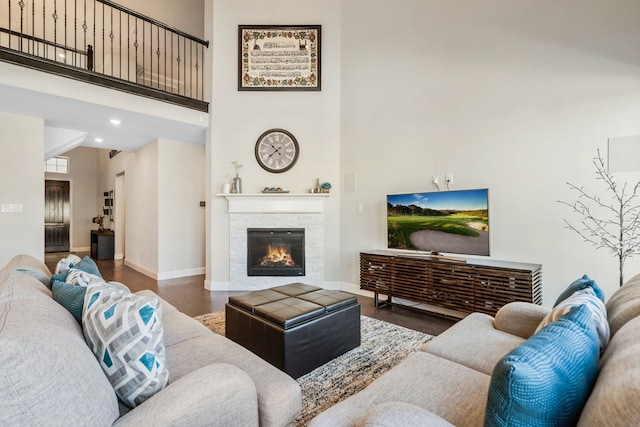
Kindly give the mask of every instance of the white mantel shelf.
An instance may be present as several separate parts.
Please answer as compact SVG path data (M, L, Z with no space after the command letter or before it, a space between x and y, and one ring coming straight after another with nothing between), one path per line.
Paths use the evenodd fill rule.
M228 213L322 213L324 209L323 200L329 197L331 193L221 193L215 195L224 197L228 200L229 206Z

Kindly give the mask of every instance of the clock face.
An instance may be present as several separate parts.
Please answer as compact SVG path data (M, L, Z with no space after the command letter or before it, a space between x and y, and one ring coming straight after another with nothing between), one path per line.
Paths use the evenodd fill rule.
M284 172L293 167L299 156L299 147L296 139L291 133L283 129L270 129L262 134L258 139L255 146L255 153L256 159L262 168L273 173L279 173Z

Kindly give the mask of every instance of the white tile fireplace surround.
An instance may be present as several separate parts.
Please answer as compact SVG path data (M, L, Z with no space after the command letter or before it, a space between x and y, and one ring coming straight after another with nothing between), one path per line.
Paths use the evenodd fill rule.
M258 290L298 281L322 287L324 278L324 210L323 201L329 194L298 193L294 194L242 194L225 194L229 204L229 270L230 288L240 290ZM247 276L247 228L303 228L305 232L305 276L276 277L272 276Z

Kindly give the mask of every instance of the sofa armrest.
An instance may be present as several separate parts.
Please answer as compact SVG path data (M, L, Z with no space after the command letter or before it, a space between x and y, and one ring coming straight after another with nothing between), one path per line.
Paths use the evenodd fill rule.
M413 426L448 427L453 427L453 425L430 411L421 407L405 402L392 401L379 404L367 412L359 421L357 427L387 427L404 426L408 427Z
M194 371L175 381L116 421L114 427L149 425L157 427L185 425L192 426L258 426L259 420L258 416L257 395L255 386L247 374L235 366L220 363L209 365Z
M494 327L499 330L527 339L533 334L540 323L546 315L550 312L550 308L545 307L531 303L523 302L513 302L507 304L500 308L496 314L494 322Z

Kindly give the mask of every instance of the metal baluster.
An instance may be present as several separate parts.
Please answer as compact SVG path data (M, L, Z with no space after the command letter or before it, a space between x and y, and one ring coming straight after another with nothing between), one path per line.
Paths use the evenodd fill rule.
M143 28L142 53L142 80L144 85L146 85L145 69L146 65L145 57L146 57L145 45L146 39L145 25L145 21L143 19L142 26L143 24Z
M96 4L94 0L93 5L93 48L97 48L96 31L97 24L96 21ZM97 68L95 64L95 49L94 49L93 53L94 63L92 69L97 72Z
M102 14L101 12L102 18L102 68L102 74L106 74L105 67L105 56L106 52L105 45L105 6L103 2L102 5Z
M159 33L160 27L157 26L157 54L157 89L160 89L160 56L161 52L160 47L160 40Z
M173 31L171 34L171 59L170 57L171 71L170 80L172 83L173 79L173 44L174 46L173 39ZM173 89L172 87L172 91L173 93Z
M130 80L130 17L131 16L127 15L127 80Z
M43 35L42 39L46 41L46 10L45 5L43 0L43 16L42 14L43 22ZM48 48L46 44L44 44L43 47L44 57L47 57Z
M35 54L36 45L35 44L35 0L34 0L32 4L31 11L32 9L32 22L31 20L32 26L31 24L32 30L31 52L30 53Z
M8 27L9 31L8 38L8 46L10 50L11 48L11 36L12 30L11 21L12 23L11 14L11 4L12 4L11 0L9 0L8 3Z
M119 27L119 51L120 55L119 64L119 78L122 78L122 13L120 10L118 15Z
M187 53L186 48L186 37L183 37L183 50L185 58L184 57L183 64L183 79L185 80L183 83L183 95L187 96L186 95L186 63L187 65L186 57Z
M86 23L86 0L84 0L83 15L83 26L82 24L83 32L83 46L85 50L88 50L87 41L87 31L88 27ZM89 68L88 59L87 57L87 69L91 70L93 68Z
M24 40L23 30L24 24L23 26L24 18L24 10L25 4L23 0L20 0L18 4L20 7L20 32L19 45L19 49L22 53L23 51L23 38Z
M138 29L137 18L135 18L135 44L134 42L135 50L135 61L134 65L135 67L136 83L137 81L137 73L138 53L138 45L139 47L138 40Z
M54 0L54 12L52 16L54 21L54 61L58 62L57 61L57 48L58 50L57 43L57 21L58 17L57 12L57 4L56 0Z
M78 50L77 37L77 0L74 0L74 49ZM77 60L81 58L79 57L77 51L74 55L73 66L78 66Z
M177 38L177 45L178 49L177 64L178 75L177 84L177 93L180 94L180 64L181 60L180 55L180 35L178 35Z
M68 49L67 51L68 46L67 39L67 0L63 0L65 1L65 5L64 9L65 11L64 24L64 39L65 51L64 62L66 65L67 61L67 55Z
M164 90L167 91L167 37L166 39L167 31L165 30L163 31L164 37Z
M113 8L110 8L111 13L110 14L110 33L109 35L110 39L110 43L111 67L111 71L110 75L113 76L113 64L114 60L113 49L113 41L114 37L113 30Z

